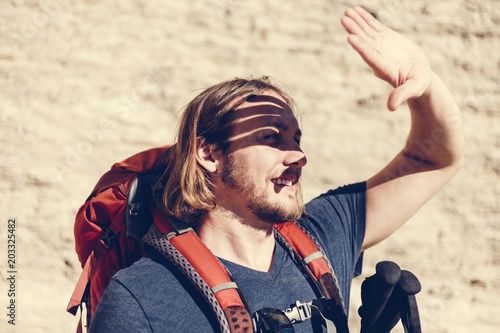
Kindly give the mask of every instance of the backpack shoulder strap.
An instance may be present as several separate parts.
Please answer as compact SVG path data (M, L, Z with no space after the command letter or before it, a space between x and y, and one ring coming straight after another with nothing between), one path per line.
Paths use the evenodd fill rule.
M223 265L210 251L199 238L192 228L188 226L180 227L184 222L175 221L175 227L160 209L156 208L154 214L154 223L143 238L144 242L157 250L176 266L199 291L211 306L218 320L222 332L228 333L252 330L251 315L245 305L236 285ZM300 262L303 269L305 269L322 297L333 302L328 304L328 310L331 314L331 319L339 329L340 333L348 333L346 312L336 277L323 249L310 233L294 222L277 225L275 234L278 241L283 244L293 258Z
M208 301L219 322L222 333L253 332L251 316L244 304L238 291L236 283L232 281L227 271L222 264L210 251L191 228L187 227L181 229L181 231L175 229L161 210L157 208L154 213L154 223L143 237L143 241L157 250L176 266L199 291L204 298Z
M292 258L294 258L299 268L305 271L321 296L328 300L327 309L340 333L349 332L348 328L347 313L344 303L339 284L333 269L320 243L314 238L312 234L294 221L275 225L275 235L277 239L289 252Z

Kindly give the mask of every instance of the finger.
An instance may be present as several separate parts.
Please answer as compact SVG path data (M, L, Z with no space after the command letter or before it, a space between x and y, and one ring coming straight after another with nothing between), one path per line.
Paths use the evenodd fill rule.
M363 19L374 31L379 32L383 31L386 27L372 15L362 7L355 7L354 9Z
M369 38L363 30L357 23L357 22L350 17L349 16L345 16L341 18L341 23L346 30L349 34L355 35L365 40Z
M380 55L370 44L366 43L363 39L356 35L348 35L348 41L352 47L356 50L363 60L372 68L377 68L381 66L380 61Z
M369 23L370 19L374 19L370 14L361 8L358 7L357 9L351 9L351 8L346 10L345 15L353 20L364 34L373 38L376 36L377 32Z

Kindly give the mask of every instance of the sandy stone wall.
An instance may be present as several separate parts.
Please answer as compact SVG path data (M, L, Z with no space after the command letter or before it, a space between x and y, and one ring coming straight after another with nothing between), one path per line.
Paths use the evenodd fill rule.
M495 332L500 326L500 223L500 176L499 53L500 4L497 0L339 1L234 1L97 1L28 0L0 2L0 225L0 332L72 332L78 320L64 311L81 268L74 252L72 229L74 215L99 177L110 165L140 150L172 142L175 125L183 106L203 87L237 76L270 76L294 95L301 109L304 136L303 147L310 161L304 172L304 191L307 199L339 185L366 179L389 161L403 146L409 123L406 106L391 114L385 108L389 87L375 78L346 41L346 34L338 22L347 6L363 5L387 25L409 36L424 48L435 70L447 84L462 108L468 145L465 166L454 180L394 236L365 254L364 276L371 275L376 262L391 259L420 277L424 289L418 296L424 332L446 333ZM7 241L9 219L16 219L16 326L8 325ZM358 307L360 278L354 282L351 308L353 332L359 331Z

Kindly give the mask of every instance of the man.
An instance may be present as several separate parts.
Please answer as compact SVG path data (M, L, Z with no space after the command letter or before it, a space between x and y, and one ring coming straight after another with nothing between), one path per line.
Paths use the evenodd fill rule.
M273 224L296 220L311 232L325 248L339 281L341 291L347 303L356 262L362 252L386 238L401 226L457 172L462 162L464 144L458 107L441 81L432 71L420 48L404 37L384 26L362 8L348 9L341 22L349 34L348 41L374 71L375 75L395 87L387 101L388 110L393 110L406 101L410 110L412 122L408 139L404 148L384 169L363 183L351 185L327 192L303 206L301 199L299 182L302 168L306 165L307 159L300 147L301 132L293 108L293 102L288 95L265 80L247 80L237 79L218 84L205 90L188 105L181 120L178 138L173 150L173 162L167 169L163 202L165 211L173 217L192 223L201 239L226 267L239 286L251 312L267 307L283 309L298 300L303 302L316 298L312 288L281 246L275 242ZM201 332L218 331L218 324L206 303L183 276L156 251L150 250L139 262L115 275L99 304L90 328L90 332ZM312 322L308 321L294 325L295 332L314 332Z

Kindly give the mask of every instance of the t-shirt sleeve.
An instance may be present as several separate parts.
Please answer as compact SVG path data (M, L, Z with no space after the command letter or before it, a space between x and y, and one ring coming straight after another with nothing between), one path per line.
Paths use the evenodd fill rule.
M348 290L352 278L360 273L361 261L362 256L361 247L364 239L366 216L366 182L359 183L348 185L329 191L310 201L306 206L304 217L301 221L306 228L310 230L324 248L327 253L343 289Z
M116 280L112 279L105 292L100 300L90 324L89 333L151 333L152 330L142 308L135 298L126 287Z

